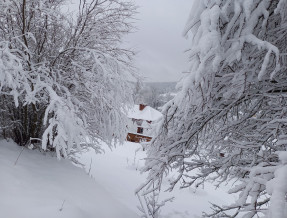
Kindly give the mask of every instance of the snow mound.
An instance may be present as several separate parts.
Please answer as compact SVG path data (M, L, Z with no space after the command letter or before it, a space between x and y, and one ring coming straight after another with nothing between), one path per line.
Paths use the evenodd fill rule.
M45 155L39 152L29 150L25 148L19 158L15 166L17 158L21 152L22 148L13 143L4 141L0 141L0 170L1 174L0 178L0 217L21 218L89 218L134 218L139 217L136 213L129 209L117 200L107 191L100 185L86 174L83 169L78 168L74 166L67 160L56 161L57 159L49 154Z

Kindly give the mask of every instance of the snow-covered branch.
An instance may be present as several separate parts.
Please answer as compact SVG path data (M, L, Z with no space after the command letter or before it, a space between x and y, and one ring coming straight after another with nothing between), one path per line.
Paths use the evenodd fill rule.
M0 107L5 112L0 120L0 126L9 126L13 122L13 128L5 130L4 137L12 137L19 145L24 145L34 138L42 138L42 148L52 147L57 151L58 157L67 156L73 146L95 143L98 138L110 143L124 140L126 135L126 119L124 113L125 105L132 101L131 84L127 81L134 76L132 61L134 52L121 46L122 37L130 32L132 28L131 21L136 9L132 2L128 1L101 0L97 1L79 1L79 12L68 13L63 10L66 1L31 0L19 1L6 0L0 2L0 92L1 98Z
M280 189L281 193L277 198L278 189L269 182L282 179L277 172L282 168L282 174L286 163L280 159L280 152L286 151L286 135L285 120L287 115L286 106L286 66L287 62L286 56L280 54L286 54L286 36L287 26L286 1L248 0L221 0L219 1L195 1L184 32L185 36L191 38L192 46L189 51L191 67L190 72L180 83L181 91L175 98L164 107L165 118L162 123L157 136L153 141L148 152L145 171L149 171L149 177L143 190L149 188L153 182L159 187L163 177L171 171L179 173L177 178L169 184L172 190L180 181L182 187L201 184L209 180L215 181L219 184L230 181L242 184L230 192L240 192L238 201L228 207L217 207L213 215L226 213L230 209L239 208L235 216L244 212L251 212L245 217L252 217L263 213L271 217L286 217L284 210L286 202L283 203L282 196L286 194L284 184ZM280 212L274 212L276 207L270 207L270 212L267 212L269 199L274 206L273 201L280 201ZM266 189L267 183L274 188L274 193L270 187L267 195Z

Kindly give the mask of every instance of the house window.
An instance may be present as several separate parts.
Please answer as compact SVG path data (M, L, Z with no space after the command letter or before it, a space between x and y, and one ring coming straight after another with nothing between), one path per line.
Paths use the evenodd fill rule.
M140 126L142 125L143 120L136 120L137 125Z
M137 129L137 133L143 134L143 128L142 127L138 127Z

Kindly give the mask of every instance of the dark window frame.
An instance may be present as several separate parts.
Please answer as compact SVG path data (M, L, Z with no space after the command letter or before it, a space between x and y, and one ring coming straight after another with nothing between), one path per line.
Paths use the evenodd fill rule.
M143 134L143 128L141 127L137 127L137 133L142 134Z

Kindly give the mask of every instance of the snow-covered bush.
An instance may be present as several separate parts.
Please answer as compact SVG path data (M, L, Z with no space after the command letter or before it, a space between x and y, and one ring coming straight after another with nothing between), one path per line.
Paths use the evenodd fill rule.
M74 145L80 146L85 140L90 144L100 138L109 143L125 139L125 124L126 120L123 111L124 105L132 100L130 85L127 78L133 75L132 58L134 52L121 46L122 37L131 31L132 27L130 20L135 12L135 7L132 2L119 0L77 1L77 10L70 13L66 10L65 0L25 0L21 1L3 0L0 4L0 106L1 113L0 125L3 136L13 138L19 145L40 141L44 150L48 146L56 149L58 156L66 156Z
M192 39L192 46L189 51L191 65L190 72L180 83L181 91L173 100L165 105L163 110L165 115L156 137L149 148L145 171L149 171L149 177L143 189L145 194L161 188L162 178L171 171L177 171L177 177L170 184L171 191L177 183L183 188L193 185L198 186L209 179L219 184L236 181L236 186L229 193L239 193L239 198L233 205L224 206L213 205L214 213L204 216L217 217L227 217L229 213L233 213L234 217L241 213L247 217L252 217L263 214L268 217L278 218L287 217L286 208L287 177L286 166L287 131L286 127L287 115L287 76L286 72L287 60L287 43L286 39L287 25L287 0L219 0L211 1L195 1L184 34Z

